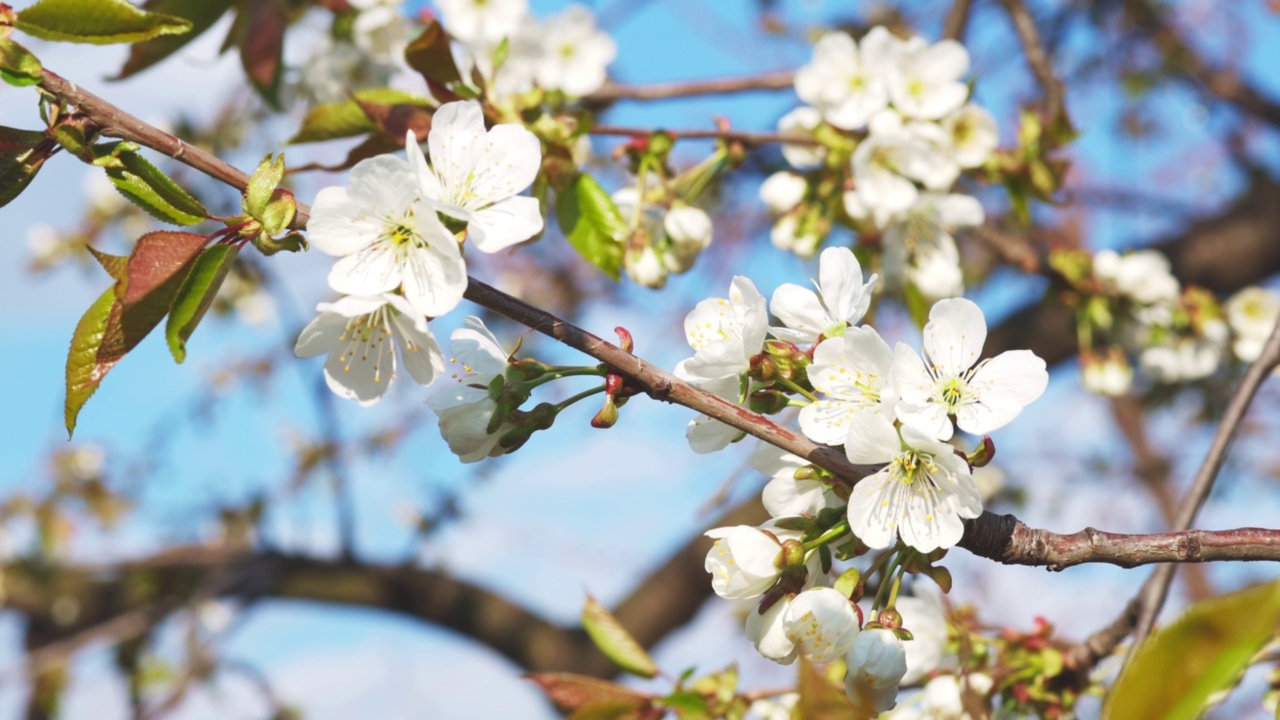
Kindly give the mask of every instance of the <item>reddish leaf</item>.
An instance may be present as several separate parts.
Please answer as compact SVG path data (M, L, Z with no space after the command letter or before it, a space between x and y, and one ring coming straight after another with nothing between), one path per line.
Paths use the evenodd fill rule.
M407 130L412 130L419 139L425 139L432 125L433 110L413 103L404 103L388 104L369 102L354 98L361 109L378 128L381 133L389 139L403 143Z
M188 0L148 0L142 6L144 10L185 18L192 23L192 31L181 35L166 35L132 45L128 59L114 80L120 80L142 71L170 56L210 28L230 8L231 0L202 0L195 2Z
M285 32L288 22L288 0L254 0L242 6L243 23L238 23L243 34L239 41L241 60L246 73L260 94L273 105L277 104L277 90L282 67L282 55Z
M648 707L656 696L640 692L613 682L570 673L528 673L523 676L539 685L547 696L562 710L571 711L595 705L625 706L637 709Z
M410 67L421 74L427 81L441 84L455 82L461 79L460 73L454 62L450 46L450 39L443 29L439 22L431 19L421 35L405 48L405 58Z

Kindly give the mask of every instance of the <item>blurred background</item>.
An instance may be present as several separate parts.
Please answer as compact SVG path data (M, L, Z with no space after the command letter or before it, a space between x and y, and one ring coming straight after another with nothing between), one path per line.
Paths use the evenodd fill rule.
M744 608L711 596L696 537L725 513L748 512L765 480L747 466L751 441L710 456L692 454L683 436L691 411L636 398L609 432L589 427L594 408L578 406L514 455L462 466L443 443L421 389L403 381L372 409L341 401L324 388L320 360L295 360L292 345L327 290L328 258L315 253L245 256L178 366L158 337L147 338L102 384L69 443L62 423L63 363L76 320L110 282L82 246L118 252L156 224L119 198L98 171L59 155L18 200L0 210L0 399L0 578L0 717L46 717L54 695L59 718L267 718L289 707L307 718L550 718L559 716L521 672L553 668L518 662L542 631L560 649L584 647L576 622L587 592L615 608L646 587L654 656L669 674L739 663L744 688L792 683L795 671L760 658L740 632ZM1049 247L1130 248L1159 244L1173 258L1175 274L1223 296L1280 271L1280 188L1273 183L1278 163L1280 10L1264 0L1159 2L1140 0L1032 0L1027 3L1067 92L1066 105L1080 135L1063 153L1073 164L1057 207L1038 203L1029 227L1014 220L1002 189L975 187L991 226L1043 256ZM1016 267L988 237L961 236L967 294L983 307L1004 348L1030 347L1052 363L1051 388L1017 422L995 434L1001 487L987 508L1053 531L1157 532L1199 462L1239 368L1227 367L1202 382L1109 400L1083 390L1073 344L1041 310L1049 280L1042 268ZM672 277L663 291L613 283L574 254L556 229L517 253L468 257L472 274L607 337L618 324L632 331L638 354L669 369L689 354L680 321L699 299L724 295L732 275L747 275L768 296L780 282L807 283L817 264L769 244L770 218L756 195L763 176L784 165L777 147L765 146L715 188L706 207L715 220L714 241L692 273ZM247 170L294 134L323 77L332 13L319 7L299 14L285 40L284 110L268 110L247 85L235 53L219 54L227 17L169 60L123 81L111 83L129 48L29 43L47 68ZM641 84L791 71L810 61L812 39L822 28L910 27L931 41L939 37L951 0L907 2L613 0L588 4L619 47L609 75L617 83ZM1041 615L1077 641L1115 616L1149 572L1086 565L1060 573L994 564L955 549L944 563L956 578L951 603L973 603L990 623L1026 629ZM1265 387L1197 527L1266 526L1279 516L1276 387ZM1000 3L975 0L962 39L971 52L976 100L996 115L1003 146L1015 144L1019 111L1040 94ZM720 116L737 129L767 132L799 101L791 89L612 104L600 116L616 126L709 130ZM1265 564L1192 567L1181 573L1164 618L1189 601L1277 575ZM494 319L498 339L546 361L587 364L587 360L519 327ZM0 125L40 128L34 91L2 85ZM163 166L213 209L239 202L233 192L171 162ZM290 167L341 162L352 142L286 147ZM627 181L610 154L623 140L595 138L593 171L611 191ZM886 302L877 321L888 342L916 340L907 312ZM1261 680L1252 676L1222 717L1261 717ZM407 69L375 68L365 80L425 94L421 78ZM307 171L289 179L304 202L345 175ZM679 141L672 164L692 166L713 150L711 142ZM431 324L442 343L463 312ZM553 15L566 3L532 0L534 14ZM825 244L850 245L854 234L837 229ZM432 7L411 0L400 9L407 18ZM42 662L37 685L28 672L29 652Z

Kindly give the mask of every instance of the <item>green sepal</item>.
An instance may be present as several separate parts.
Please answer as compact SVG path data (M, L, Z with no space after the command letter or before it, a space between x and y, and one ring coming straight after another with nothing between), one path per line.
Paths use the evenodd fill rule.
M272 155L268 154L255 170L248 183L244 196L242 207L247 215L261 221L273 194L283 178L285 169L283 153L273 159Z
M95 44L136 43L162 36L188 33L192 28L192 23L184 18L141 10L125 0L40 0L19 13L15 27L28 34L46 40Z
M658 674L659 669L651 657L619 621L592 597L588 594L581 618L583 627L601 652L625 672L646 678L651 678Z
M43 68L40 62L33 54L20 44L10 38L0 37L0 78L9 84L20 87L34 85L40 82L43 75Z
M627 231L626 223L613 200L594 178L582 173L557 195L556 214L561 229L569 243L589 262L599 268L615 281L620 279L624 250L623 241Z
M186 355L185 344L211 305L221 285L233 267L239 246L231 244L218 244L203 250L193 264L174 297L166 325L166 340L171 353L177 363L184 362Z
M291 232L280 238L273 238L269 235L259 234L252 239L252 243L264 256L270 256L282 251L294 253L307 250L309 245L305 237L297 232Z

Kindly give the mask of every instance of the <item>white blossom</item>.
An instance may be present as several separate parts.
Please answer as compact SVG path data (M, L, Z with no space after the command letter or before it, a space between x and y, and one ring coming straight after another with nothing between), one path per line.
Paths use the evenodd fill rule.
M420 191L442 214L467 222L467 238L482 252L493 253L530 238L543 229L543 219L537 198L517 195L533 183L541 164L541 145L536 136L519 124L499 124L486 131L481 105L473 100L444 104L434 114L428 140L431 162L429 166L412 130L407 135L406 149Z
M941 675L930 680L925 686L918 703L901 706L890 715L887 720L971 720L971 716L965 711L960 678L954 675ZM995 684L989 676L979 673L966 674L964 681L966 690L983 698L986 707L985 698Z
M467 315L463 327L454 330L450 338L451 361L461 368L451 375L452 382L444 381L433 387L426 402L438 416L440 430L450 449L464 463L476 462L485 458L503 454L497 444L503 432L511 428L504 422L493 434L487 431L497 406L495 400L490 396L489 387L495 378L504 376L509 363L509 356L480 318Z
M806 102L819 110L824 118L834 126L847 130L857 130L865 127L872 115L886 106L889 98L887 82L894 74L901 43L882 27L875 27L863 38L860 46L848 34L840 32L828 34L815 43L812 62L796 71L796 93Z
M983 509L967 462L956 455L951 446L927 436L909 425L903 425L900 433L886 417L860 412L852 417L845 444L846 454L852 463L886 465L880 471L856 484L849 499L847 513L851 531L871 548L892 547L897 537L921 553L954 546L963 534L963 519L978 517Z
M1122 256L1111 250L1104 250L1095 254L1093 261L1093 271L1105 287L1139 304L1148 305L1171 303L1177 300L1180 294L1180 282L1171 274L1168 258L1155 250L1140 250Z
M858 616L849 599L836 590L824 587L805 590L793 599L783 615L785 635L794 643L799 654L814 663L826 663L845 655L858 635L859 629Z
M739 526L715 528L706 532L706 536L715 540L705 559L705 570L712 575L712 586L717 595L727 599L749 599L763 594L775 584L781 572L781 545L776 537L753 526Z
M1085 351L1080 352L1081 374L1082 383L1088 391L1104 396L1117 397L1127 394L1131 388L1133 377L1133 368L1122 350L1112 347L1106 354L1097 354Z
M816 442L829 445L841 445L849 432L849 421L855 414L864 413L884 414L892 418L895 398L891 381L893 354L874 328L864 326L845 329L843 337L832 337L819 344L813 354L813 362L808 368L808 378L821 398L800 410L799 425L803 433Z
M1236 293L1224 305L1226 318L1233 334L1233 350L1237 357L1246 362L1253 362L1259 357L1266 342L1280 317L1280 295L1274 291L1254 286L1250 286Z
M352 26L352 36L354 44L371 57L384 62L393 62L403 57L403 51L408 42L406 19L401 15L400 8L404 0L349 0L350 4L358 13Z
M941 126L949 142L952 156L961 168L974 168L983 165L998 145L999 138L995 119L987 110L970 102L941 120Z
M768 320L765 301L751 281L743 276L735 276L732 281L728 298L710 298L699 303L685 318L684 327L687 341L695 351L694 357L679 362L674 373L683 380L697 382L739 375L749 369L751 358L761 351L768 329Z
M886 276L896 285L905 280L916 286L927 299L934 300L962 294L963 285L959 254L952 233L962 228L980 226L985 217L982 207L974 197L958 194L922 193L910 208L886 228L884 239L884 263Z
M651 244L646 243L637 247L628 248L624 254L624 269L627 275L636 283L643 286L656 289L664 287L668 274L668 270Z
M950 439L953 431L948 416L954 416L959 427L969 433L983 435L1002 427L1016 417L1024 407L1044 393L1048 379L1045 362L1029 350L1006 351L995 357L978 362L987 333L985 318L976 304L964 298L941 300L934 305L923 333L924 359L902 343L896 349L892 371L894 386L899 399L897 418L923 433L942 440Z
M699 415L690 421L686 429L686 438L691 448L695 453L704 454L718 451L723 449L743 435L742 431L705 415ZM743 401L740 376L735 374L712 379L692 382L696 387L737 405L742 405Z
M922 593L917 596L900 595L894 607L900 614L903 627L911 632L913 638L904 642L906 671L901 680L901 684L914 685L942 666L948 639L948 628L939 596L936 592L922 591L918 584L914 591ZM988 468L975 469L975 484L977 481L977 470L984 470Z
M396 374L396 345L400 348L400 359L415 381L424 386L430 384L444 369L443 354L427 326L426 319L404 298L396 294L385 293L371 296L346 296L333 303L321 303L317 306L318 316L303 329L295 345L295 353L299 358L328 354L324 369L326 383L335 394L367 406L379 401Z
M779 695L772 698L765 698L754 701L748 709L748 717L752 720L791 720L794 710L799 700L799 693L792 692Z
M953 181L958 168L939 145L937 137L921 132L922 125L900 126L894 113L888 112L880 114L886 121L877 123L871 135L859 144L851 159L856 192L878 227L884 227L896 215L909 209L916 202L919 192L913 180L921 182L933 189L943 189Z
M962 295L964 290L963 276L958 249L954 240L945 235L932 250L917 254L906 267L905 274L907 281L918 289L922 297L928 302ZM886 274L888 269L886 260Z
M762 491L762 501L766 509L772 517L815 515L825 508L839 505L838 496L818 480L796 478L796 472L810 463L806 460L762 441L757 445L750 458L752 468L771 478Z
M775 337L792 342L805 344L815 342L821 335L839 335L848 324L855 324L862 319L869 307L876 278L874 274L864 282L861 266L853 252L847 248L829 248L821 253L819 264L819 276L815 284L818 292L793 284L784 284L775 290L770 302L770 310L784 325L770 328Z
M969 54L959 42L947 39L931 45L917 38L901 45L888 82L888 90L895 108L907 116L924 120L938 119L962 106L968 95L968 87L960 78L969 70Z
M745 634L762 656L781 664L791 664L798 656L797 644L787 636L784 622L784 618L792 600L791 595L784 595L762 614L758 604L747 617L745 623Z
M816 108L801 106L783 115L778 121L777 128L780 134L814 138L816 129L822 124L822 115ZM793 143L781 144L781 151L785 160L794 167L803 169L820 165L826 158L826 148L819 144Z
M402 287L405 297L418 313L431 317L449 312L460 302L467 283L465 265L456 239L443 225L430 205L419 195L410 164L393 156L383 155L359 162L352 171L346 187L326 187L317 194L308 225L311 244L319 251L340 257L329 274L329 284L338 293L371 296Z
M907 671L906 656L903 642L890 628L866 628L857 636L847 655L846 690L853 684L861 684L877 690L896 689ZM850 696L858 694L850 689Z
M436 5L441 14L441 23L450 36L464 43L473 44L494 45L515 33L528 13L528 0L436 0Z
M813 226L801 227L799 218L793 214L788 214L778 219L771 231L771 241L775 248L785 251L790 251L803 258L813 257L822 241L822 236L813 230Z
M575 4L569 6L559 15L548 20L538 30L541 41L540 52L533 65L534 76L538 85L544 89L561 91L570 97L580 97L591 93L603 86L607 77L607 67L617 55L616 42L605 32L596 27L594 14L584 6Z
M777 215L785 214L801 203L807 191L807 183L803 176L789 171L780 171L769 176L761 185L759 192L759 196L772 214Z
M1175 337L1162 344L1150 346L1142 350L1139 359L1143 371L1156 381L1168 384L1196 381L1212 375L1222 363L1227 344L1228 329L1226 324L1218 319L1204 323L1201 329L1202 335Z
M683 272L691 268L698 255L710 245L713 233L712 222L707 213L699 208L687 205L676 205L664 214L662 224L668 243L664 253L664 261L671 272Z

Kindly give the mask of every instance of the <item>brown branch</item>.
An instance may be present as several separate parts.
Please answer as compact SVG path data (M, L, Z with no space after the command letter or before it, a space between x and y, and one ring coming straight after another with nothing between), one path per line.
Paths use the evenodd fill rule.
M971 11L973 0L955 0L948 12L944 21L942 38L960 41L965 33Z
M1064 115L1065 87L1058 77L1046 52L1034 20L1026 8L1022 0L1001 0L1020 39L1028 65L1040 84L1044 94L1044 117L1050 122L1055 122Z
M588 132L595 135L611 135L635 137L647 137L659 131L667 132L673 140L686 139L710 139L742 142L747 145L758 145L776 143L782 143L802 145L816 145L820 142L811 136L748 132L729 130L671 130L660 128L646 128L594 125Z
M754 76L644 85L629 85L611 84L581 99L586 105L601 105L623 100L649 101L709 95L733 94L746 92L791 89L794 84L795 71L778 71Z

